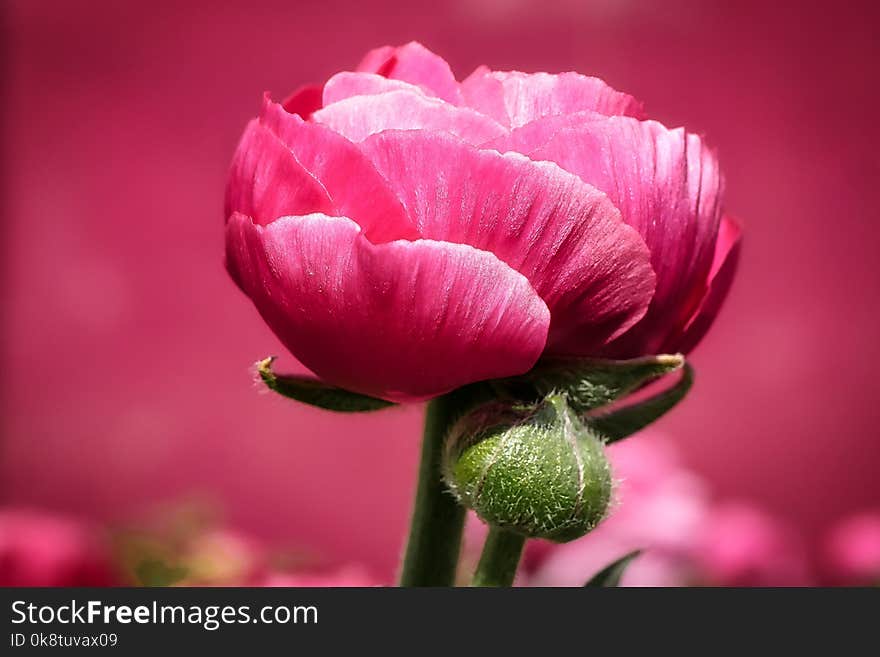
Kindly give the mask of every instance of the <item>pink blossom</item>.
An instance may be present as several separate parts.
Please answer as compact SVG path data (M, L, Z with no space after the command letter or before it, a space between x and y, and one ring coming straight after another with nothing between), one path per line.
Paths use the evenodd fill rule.
M265 98L260 116L247 126L234 158L226 196L226 264L231 275L292 354L324 380L352 390L400 401L429 398L470 382L525 373L542 355L623 357L690 349L700 340L720 307L735 269L739 230L723 213L721 174L714 154L698 136L644 119L640 103L597 79L569 72L557 75L491 71L482 67L459 83L444 60L417 43L371 50L355 71L334 74L322 87L303 87L280 105Z
M827 540L826 549L829 565L835 578L843 583L859 585L880 585L880 511L860 513L845 519L832 529Z
M617 504L608 519L582 539L546 550L527 578L529 585L550 586L579 586L605 566L634 550L641 550L642 554L631 562L624 574L621 584L629 586L677 586L700 585L738 586L779 586L808 584L811 578L801 541L775 518L751 504L729 501L717 502L712 499L704 482L680 462L673 446L656 435L645 436L614 445L609 450L620 484L616 492Z
M252 584L256 586L279 587L327 587L331 588L344 587L367 587L382 586L381 582L367 572L364 568L354 565L350 565L338 569L327 571L313 570L307 570L289 573L271 573Z
M643 550L642 554L628 566L623 579L623 585L652 586L684 585L694 579L691 550L697 542L711 503L704 484L697 476L682 466L672 445L655 436L645 436L613 445L609 452L619 484L615 492L615 504L608 519L582 539L547 549L529 579L529 585L548 586L581 586L591 576L612 562L634 550Z
M809 584L809 576L805 552L799 540L784 525L767 513L750 504L739 502L728 502L714 507L708 516L700 540L694 547L694 557L706 583L727 586L796 586Z
M121 583L113 568L109 548L102 535L87 525L66 517L45 512L20 508L5 508L0 511L0 586L109 586Z

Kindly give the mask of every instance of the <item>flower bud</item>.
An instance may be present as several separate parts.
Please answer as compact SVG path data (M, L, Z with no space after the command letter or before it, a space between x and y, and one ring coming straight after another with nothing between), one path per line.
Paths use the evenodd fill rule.
M534 406L511 406L496 402L479 407L461 419L453 428L448 439L444 464L446 481L461 503L476 512L484 522L532 537L564 542L580 537L595 527L604 517L608 508L612 489L611 471L601 441L572 411L563 395L553 393Z

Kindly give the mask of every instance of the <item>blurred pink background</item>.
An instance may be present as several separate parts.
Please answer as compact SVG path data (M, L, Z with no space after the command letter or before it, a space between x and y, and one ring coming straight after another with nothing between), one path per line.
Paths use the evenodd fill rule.
M422 409L418 407L353 418L321 412L259 392L248 366L269 353L283 355L278 367L297 368L222 268L222 192L229 159L245 123L256 112L264 89L281 98L295 87L353 66L369 47L418 39L447 59L460 78L482 63L501 69L576 71L597 75L643 100L653 118L701 131L719 149L727 180L727 206L747 227L739 277L716 326L693 356L699 379L689 399L659 425L720 499L752 501L799 533L815 555L828 528L850 514L880 506L880 385L874 371L880 361L880 275L876 194L879 176L877 9L870 2L724 2L621 0L459 0L444 2L333 1L139 3L21 0L4 3L3 188L2 444L0 450L0 504L28 504L113 522L135 517L160 503L197 498L218 504L231 524L263 539L308 547L332 564L357 560L385 579L396 567L409 510Z

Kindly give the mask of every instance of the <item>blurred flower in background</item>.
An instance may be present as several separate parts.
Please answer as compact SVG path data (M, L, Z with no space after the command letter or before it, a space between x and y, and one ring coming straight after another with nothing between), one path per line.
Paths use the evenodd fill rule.
M319 571L309 571L297 573L277 573L271 574L261 580L257 580L253 585L258 586L285 587L369 587L382 585L381 581L370 575L362 566L352 565L331 570Z
M261 541L225 525L214 512L197 503L159 511L149 520L115 532L116 559L131 584L162 586L289 586L306 587L374 586L383 583L370 574L367 568L352 563L341 566L327 565L320 557L305 550Z
M538 555L525 562L532 573L525 579L530 586L582 586L593 574L634 549L643 553L629 564L622 580L624 586L676 586L715 585L720 586L803 585L811 582L802 545L778 521L756 507L741 503L715 501L706 482L682 464L673 443L661 436L647 433L612 446L609 450L616 476L620 481L616 494L616 507L609 518L585 538L560 546L542 546Z
M529 541L516 584L523 586L580 586L605 566L633 550L643 551L624 572L622 586L796 586L821 584L880 585L880 512L867 512L850 517L834 528L826 538L822 564L812 564L801 536L777 518L754 504L715 498L707 482L683 465L674 442L654 432L647 432L609 448L616 479L615 505L610 517L586 537L561 545L539 540ZM105 586L122 585L331 587L390 586L391 580L376 576L365 564L332 564L309 550L263 541L225 525L212 510L201 504L190 503L158 510L149 517L123 527L103 528L69 517L38 510L18 508L0 509L0 586ZM471 514L465 538L459 583L468 583L486 534L486 527Z
M109 586L124 582L114 562L110 543L106 533L89 524L56 514L34 509L20 508L2 508L0 512L0 586Z
M826 556L828 560L828 568L837 583L856 585L871 585L880 586L880 509L870 512L864 512L845 519L832 529L826 543Z
M780 521L754 505L741 502L725 502L708 508L697 542L691 548L690 554L696 566L698 582L707 585L738 586L791 586L806 585L812 582L808 570L806 554L801 539L795 535Z
M330 566L303 552L266 545L246 535L223 526L205 509L190 504L162 511L156 517L138 524L136 528L102 528L75 518L35 509L19 508L0 508L0 586L30 587L107 586L248 586L349 587L377 586L383 583L360 565Z

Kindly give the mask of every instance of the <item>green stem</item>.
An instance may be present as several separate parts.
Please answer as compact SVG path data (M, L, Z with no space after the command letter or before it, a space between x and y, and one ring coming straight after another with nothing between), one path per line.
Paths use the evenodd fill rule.
M451 586L454 582L466 510L458 504L442 480L442 462L445 438L451 426L467 408L468 399L454 392L428 402L417 488L408 541L400 578L400 586Z
M473 586L484 587L507 587L512 585L522 553L526 538L525 536L491 525L472 583Z

